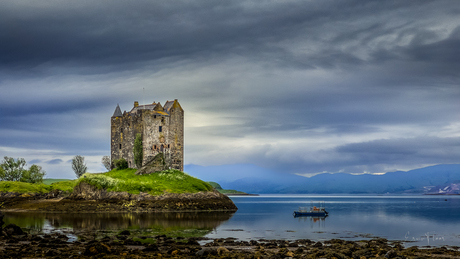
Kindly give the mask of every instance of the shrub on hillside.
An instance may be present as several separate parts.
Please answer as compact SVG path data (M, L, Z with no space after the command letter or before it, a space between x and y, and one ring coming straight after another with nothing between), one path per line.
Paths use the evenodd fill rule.
M106 189L115 187L116 185L120 183L120 180L115 179L111 177L107 176L103 174L96 174L84 173L79 179L80 181L84 181L100 189Z
M128 167L128 162L123 158L119 159L114 161L114 165L117 170L121 170L129 168Z

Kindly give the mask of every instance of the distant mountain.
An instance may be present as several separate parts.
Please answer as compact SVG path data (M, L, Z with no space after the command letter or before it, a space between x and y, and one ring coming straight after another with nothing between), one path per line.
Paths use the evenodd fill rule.
M446 194L450 195L455 194L460 194L460 183L451 183L449 184L439 185L432 188L427 191L427 194Z
M406 193L423 193L431 189L435 186L446 186L452 183L460 182L460 164L453 164L437 165L413 170L405 172L404 171L390 172L383 175L352 175L344 173L330 174L328 173L316 175L309 178L290 174L274 172L270 170L249 164L237 164L233 165L211 166L185 165L185 171L189 174L205 181L213 181L219 183L224 189L234 189L250 193L288 193L307 194L312 193L323 194L340 193L361 194Z

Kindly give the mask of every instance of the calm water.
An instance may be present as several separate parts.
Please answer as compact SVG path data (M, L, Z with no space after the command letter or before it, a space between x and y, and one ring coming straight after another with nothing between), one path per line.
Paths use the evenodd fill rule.
M254 197L233 197L232 199L239 209L232 218L222 224L207 237L233 237L245 240L250 239L300 239L325 240L333 238L352 240L366 239L368 237L383 237L391 240L414 241L405 245L408 246L414 245L423 246L460 245L460 196L339 196L295 195L263 195ZM317 218L307 217L293 218L292 213L300 206L310 206L310 201L325 201L329 216L325 218Z
M338 238L350 240L358 240L376 237L382 237L392 240L413 241L405 245L431 246L454 245L460 246L460 196L329 196L307 195L263 195L259 196L251 196L231 197L239 209L236 213L163 213L145 214L127 213L68 214L6 213L5 221L40 232L58 231L64 228L73 230L90 229L127 229L134 228L191 229L195 228L208 229L206 237L213 238L221 238L232 237L243 240L256 239L300 239L325 240L333 238ZM329 216L325 218L318 218L306 217L294 218L292 214L299 206L310 206L310 201L325 201Z

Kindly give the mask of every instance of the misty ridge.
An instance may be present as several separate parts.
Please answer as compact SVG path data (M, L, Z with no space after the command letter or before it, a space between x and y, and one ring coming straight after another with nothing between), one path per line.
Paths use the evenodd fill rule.
M460 175L460 164L450 164L436 165L408 171L401 171L391 172L381 175L361 174L363 175L352 175L344 173L337 173L333 174L327 173L315 175L309 178L296 175L275 172L250 164L237 164L233 165L211 166L185 165L185 170L188 174L206 181L213 181L218 183L225 189L233 189L249 193L272 194L385 194L460 194L457 183L459 183Z

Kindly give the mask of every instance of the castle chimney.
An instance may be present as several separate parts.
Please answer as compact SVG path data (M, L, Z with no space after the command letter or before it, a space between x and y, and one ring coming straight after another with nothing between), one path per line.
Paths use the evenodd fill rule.
M139 105L138 101L135 101L134 103L134 107L138 107Z

